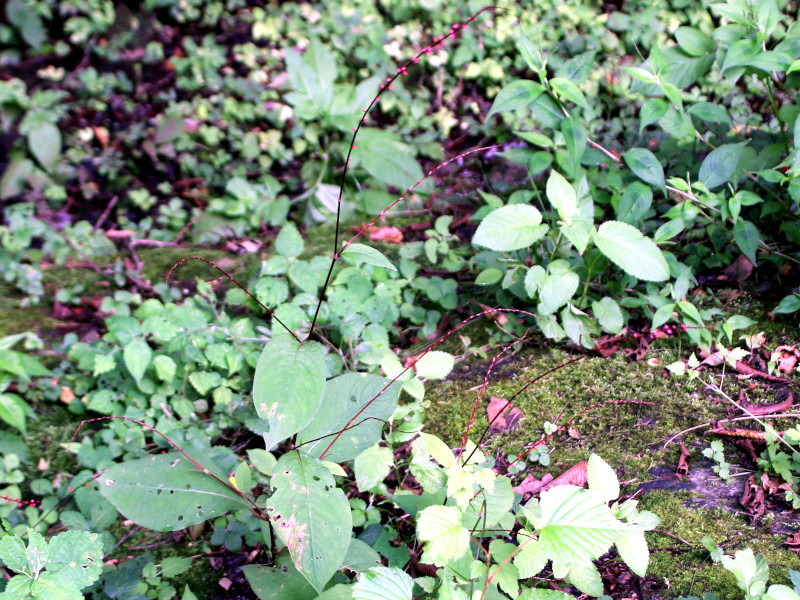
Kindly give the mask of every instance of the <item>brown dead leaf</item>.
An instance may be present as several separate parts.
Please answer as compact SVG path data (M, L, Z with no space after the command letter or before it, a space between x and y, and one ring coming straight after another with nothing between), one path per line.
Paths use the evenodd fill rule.
M518 486L514 487L514 491L522 494L529 493L538 493L557 486L564 485L572 485L582 487L586 485L588 481L588 461L583 461L578 463L554 479L548 474L538 481L530 475Z
M766 512L765 494L764 489L759 483L754 474L746 482L742 496L739 503L749 511L751 519L751 525L754 525L757 521Z
M108 148L109 136L108 130L104 127L94 126L92 128L94 132L96 138L104 150Z
M222 577L218 582L221 587L227 591L232 585L233 584L232 580L226 577Z
M676 474L677 478L682 480L689 472L689 463L691 459L691 456L682 441L680 444L680 454L679 459L678 466L676 470Z
M723 272L729 279L734 279L740 283L746 280L753 273L753 264L745 255L741 254L734 261L730 266L726 268Z
M393 244L398 244L402 243L404 238L401 230L397 227L383 226L384 227L371 228L369 232L369 237L370 241L382 241Z
M508 431L518 425L522 418L523 414L521 410L503 398L495 397L490 397L487 409L487 414L490 425L490 434Z
M777 348L773 354L777 359L777 367L780 372L790 374L795 368L800 357L800 352L795 346L782 345Z
M479 303L477 304L485 314L486 317L494 322L500 326L501 326L508 322L508 317L506 312L499 311L490 306Z
M791 551L800 553L800 533L795 533L790 535L784 543Z
M649 348L649 342L644 335L635 335L636 341L636 348L626 350L629 360L634 361L638 361L643 360L646 355Z
M70 387L66 386L61 387L60 399L64 404L70 404L76 397L73 391Z
M581 435L578 429L574 426L570 426L567 431L570 438L577 439L581 439Z

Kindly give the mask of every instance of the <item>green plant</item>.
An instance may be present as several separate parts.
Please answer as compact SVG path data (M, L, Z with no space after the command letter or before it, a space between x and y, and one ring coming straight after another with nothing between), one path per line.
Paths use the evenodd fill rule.
M81 590L89 586L99 577L102 570L102 540L98 534L73 530L61 533L48 540L34 530L27 530L28 545L16 534L7 521L2 519L4 533L0 539L0 555L5 565L17 573L6 584L0 598L7 600L34 600L83 599Z

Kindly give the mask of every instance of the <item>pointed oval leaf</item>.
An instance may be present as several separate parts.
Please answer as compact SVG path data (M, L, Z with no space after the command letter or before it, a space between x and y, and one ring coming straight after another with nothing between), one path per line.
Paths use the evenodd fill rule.
M499 251L511 251L525 248L541 238L548 231L548 225L541 224L542 216L538 209L532 206L523 204L515 204L501 207L491 212L481 221L472 240L474 244L482 246Z
M607 221L599 227L594 239L597 246L608 258L627 273L645 281L666 281L669 277L669 267L661 251L656 244L631 225L617 221Z
M349 245L342 251L341 255L349 260L353 261L355 264L364 263L386 268L397 272L397 268L390 262L388 258L379 251L369 246L362 244L354 243Z
M390 385L391 380L377 375L361 373L348 373L332 379L325 383L322 403L312 422L298 433L298 441L305 453L319 458L324 451L326 460L337 462L351 460L379 441L384 424L392 415L396 409L402 382L398 381ZM335 440L337 433L346 430Z
M526 106L539 97L544 90L543 86L535 82L527 80L518 80L512 82L503 88L497 95L487 116L487 119L495 113L509 111Z
M712 37L705 33L695 28L685 27L678 27L675 31L675 36L678 43L682 50L691 56L698 57L712 52L716 49L716 45Z
M278 557L276 566L256 565L246 565L241 568L252 589L260 600L312 600L318 596L317 592L308 581L293 565L290 558L284 553Z
M272 339L265 347L257 364L254 378L253 395L256 411L259 417L268 423L270 429L264 436L267 450L272 450L276 444L299 431L310 423L319 408L323 395L325 383L325 361L322 347L315 342L308 342L302 345L286 335Z
M703 183L710 189L718 187L728 182L734 174L743 150L747 143L747 141L735 144L729 144L718 147L706 156L701 165L699 173L699 180Z
M267 511L275 527L275 531L287 548L295 566L319 593L326 584L342 564L349 546L352 532L352 521L349 503L343 491L337 487L334 479L329 470L317 459L293 451L283 455L275 466L270 485L276 490L267 501Z
M146 528L158 531L179 530L248 505L237 493L201 470L180 453L174 452L121 463L106 471L99 479L100 492L125 517ZM226 477L212 463L194 450L190 455L195 460L224 481Z
M152 355L152 351L148 344L139 337L126 345L123 352L124 361L129 371L137 383L141 381L147 368L151 361Z
M647 568L649 563L649 549L643 531L637 530L629 533L617 540L615 544L618 552L620 556L632 571L641 577L645 577Z
M417 524L417 533L419 540L425 542L424 562L430 562L438 566L443 566L453 560L460 558L469 548L469 531L461 523L461 513L457 508L439 505L432 505L420 512Z
M605 501L609 502L619 497L620 489L618 479L616 474L610 466L601 458L597 454L592 454L588 460L587 471L587 476L589 488L600 493Z
M626 163L636 176L646 182L659 188L663 191L665 188L665 179L662 166L653 153L648 150L641 148L634 148L627 151L623 156Z
M359 490L365 492L374 488L383 481L390 471L393 464L393 454L390 448L375 445L363 452L354 460L354 472L357 485Z

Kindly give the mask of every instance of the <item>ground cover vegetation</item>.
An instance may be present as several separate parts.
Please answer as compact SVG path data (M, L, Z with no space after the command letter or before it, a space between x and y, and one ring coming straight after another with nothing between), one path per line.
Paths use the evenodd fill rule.
M800 156L797 152L800 33L795 2L558 2L329 1L317 3L221 1L8 0L0 23L0 166L0 268L3 274L0 333L1 598L158 600L205 598L329 599L651 597L799 599L800 595L800 428L792 408L799 364Z

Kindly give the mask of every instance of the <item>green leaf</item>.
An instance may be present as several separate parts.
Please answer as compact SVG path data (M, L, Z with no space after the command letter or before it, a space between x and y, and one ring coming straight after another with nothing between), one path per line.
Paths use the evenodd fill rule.
M296 433L309 424L319 408L324 393L326 367L322 348L317 342L307 342L302 345L286 335L268 341L259 359L254 376L253 397L257 414L269 424L269 430L264 436L267 450L272 450L279 442Z
M653 316L651 327L654 329L659 327L666 323L673 317L673 313L676 309L677 305L673 303L666 303L657 309Z
M792 294L782 298L778 306L771 312L783 314L790 314L800 310L800 295L796 294Z
M542 493L540 503L542 525L539 532L539 541L543 550L553 561L554 573L582 563L590 563L604 554L616 540L630 531L631 527L614 518L600 493L568 485L553 488Z
M756 226L750 221L744 219L740 219L733 225L733 230L734 238L739 248L747 257L754 266L757 265L756 253L761 235Z
M361 129L358 145L358 149L353 158L361 166L371 175L380 181L404 191L423 179L424 174L420 165L415 159L411 150L395 133L373 128ZM421 184L414 189L419 192L426 192L426 184Z
M647 183L655 186L664 191L665 189L665 181L663 169L660 163L653 153L648 150L641 148L634 148L627 151L623 156L627 165L630 167L634 174Z
M705 33L695 28L689 27L680 27L675 30L675 36L678 43L682 50L691 56L698 57L715 51L716 45L713 39Z
M0 558L6 566L15 571L20 572L28 570L28 561L23 540L13 533L0 538Z
M616 301L609 297L605 297L598 301L592 301L592 309L595 317L603 330L613 334L619 333L623 326L623 316L620 308Z
M91 585L98 579L103 569L103 539L99 534L74 530L60 533L49 541L47 572L56 577L61 585L70 585L79 590Z
M433 435L423 432L420 435L426 446L428 453L438 462L445 467L450 467L456 465L456 460L450 448L439 438Z
M28 142L31 152L39 163L45 170L50 171L55 164L61 154L62 143L60 130L57 126L51 123L44 123L28 133Z
M295 567L288 556L284 553L277 558L276 566L272 567L263 565L245 565L241 568L251 587L260 600L312 600L317 597L318 593L301 573Z
M699 175L700 182L703 183L710 189L718 187L728 182L731 178L735 171L743 150L748 142L744 142L736 144L729 144L721 146L709 153L703 161L700 168Z
M267 501L267 511L274 524L275 532L287 548L295 566L319 593L341 565L349 547L352 530L352 521L349 503L342 489L337 487L334 479L329 471L318 459L302 455L295 450L282 455L275 467L270 483L275 492Z
M632 571L641 577L645 577L647 568L649 563L649 549L643 531L633 531L617 540L615 545L620 556Z
M123 356L126 367L138 384L143 377L145 372L151 361L152 351L148 344L144 340L137 338L126 345L123 352Z
M384 480L390 471L393 464L393 454L390 448L374 445L361 453L355 458L354 465L354 470L356 482L359 490L365 492L374 488Z
M485 286L494 284L498 282L503 278L504 274L502 270L495 268L489 268L484 270L476 277L475 282L476 285Z
M597 454L592 454L588 461L587 472L589 488L599 493L605 502L609 502L619 497L620 493L619 483L616 474L610 466L601 458Z
M28 405L17 394L0 393L0 418L9 425L20 431L23 435L27 435L26 426L26 418L28 410Z
M352 591L352 600L409 600L413 594L413 580L407 573L395 567L376 566L363 574L353 586Z
M518 46L523 57L531 70L538 71L544 67L544 60L540 49L529 39L520 25L518 39Z
M590 109L582 92L578 86L570 80L558 77L554 77L549 80L549 82L556 94L563 100L569 101L587 110Z
M539 295L540 301L537 309L539 313L545 315L553 313L570 300L577 290L579 283L579 278L577 274L569 270L559 273L550 273L539 291Z
M398 381L387 388L392 380L376 375L352 372L336 377L326 382L320 407L310 424L298 432L297 438L304 452L318 458L332 443L340 431L347 428L326 453L324 458L336 462L351 460L379 441L384 424L392 415L396 409L402 382Z
M512 251L528 247L545 235L548 229L547 225L541 224L542 216L538 209L532 206L524 204L514 204L505 206L497 209L488 214L480 223L473 237L472 243L499 251Z
M668 108L668 104L663 98L650 98L642 106L639 113L640 121L640 132L647 126L658 121L660 119L666 114Z
M788 586L780 584L776 584L769 587L766 593L762 596L762 600L800 600L800 594Z
M530 537L524 537L518 534L518 538L521 548L513 560L513 564L517 567L520 578L529 578L538 575L544 568L549 560L549 557L536 539L530 539ZM530 533L526 532L529 536L533 537Z
M514 110L528 105L539 97L543 92L545 88L541 85L535 82L527 80L516 80L505 86L497 95L486 118L487 119L496 113Z
M732 122L727 110L721 105L709 102L699 102L692 105L688 110L689 114L707 122L717 122L725 124L731 124Z
M342 251L341 256L356 264L364 263L386 268L397 272L397 268L390 262L388 258L375 248L358 243L354 243L349 245Z
M454 358L451 354L441 351L429 351L420 357L414 365L417 376L429 379L442 379L448 375L453 368L454 364Z
M420 512L417 522L417 536L419 540L425 542L425 551L422 557L422 562L435 564L437 566L444 566L448 563L463 556L469 548L469 532L461 523L461 513L457 508L438 505L434 505L426 508Z
M627 187L620 201L619 207L617 211L617 219L632 225L635 225L643 219L650 209L652 204L653 194L651 187L640 182L634 182Z
M176 364L173 359L165 355L158 355L153 359L153 363L157 377L161 380L168 383L173 381L176 371Z
M569 572L564 575L565 580L576 587L582 592L591 596L601 596L604 590L601 577L597 568L592 563L583 563L570 566Z
M568 219L578 213L578 203L577 194L571 184L557 171L552 170L546 185L546 195L551 204L558 210L559 216L563 219Z
M606 221L598 229L593 241L604 255L627 273L645 281L666 281L669 277L669 267L661 251L652 240L646 237L637 229L628 224L617 221Z
M737 585L748 594L759 594L763 593L765 584L767 583L769 575L769 566L763 556L759 554L756 556L750 548L736 551L733 558L727 555L722 556L721 561L722 566L732 573L736 579Z
M192 386L193 386L200 396L206 396L210 390L219 386L221 382L221 378L219 374L215 372L197 371L190 374L188 378Z
M158 531L180 530L247 505L238 494L200 469L180 453L174 452L116 464L99 478L100 492L125 517L146 528ZM194 449L190 454L194 460L223 481L228 478L209 459Z
M288 258L296 258L301 254L304 248L304 242L299 232L293 223L286 223L281 229L275 241L275 250L281 255Z

